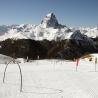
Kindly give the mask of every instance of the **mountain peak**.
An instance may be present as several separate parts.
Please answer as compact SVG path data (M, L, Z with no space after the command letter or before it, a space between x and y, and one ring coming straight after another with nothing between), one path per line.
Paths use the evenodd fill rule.
M55 28L59 25L58 21L54 13L50 13L46 15L42 21L41 24L44 28L52 27Z
M52 12L50 13L49 13L45 16L48 17L55 17L56 18L54 13Z

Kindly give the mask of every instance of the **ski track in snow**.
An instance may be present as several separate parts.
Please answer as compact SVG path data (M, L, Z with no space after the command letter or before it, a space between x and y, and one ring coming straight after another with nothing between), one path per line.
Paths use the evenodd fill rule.
M98 72L94 72L94 65L93 63L81 60L78 67L78 71L76 73L75 68L76 62L69 61L45 60L38 60L40 61L35 61L31 63L28 63L20 64L22 70L23 80L23 92L19 92L20 86L20 80L19 71L16 65L14 64L10 64L8 68L6 74L5 83L4 85L2 81L4 69L5 68L5 64L0 64L0 98L98 98L98 77Z

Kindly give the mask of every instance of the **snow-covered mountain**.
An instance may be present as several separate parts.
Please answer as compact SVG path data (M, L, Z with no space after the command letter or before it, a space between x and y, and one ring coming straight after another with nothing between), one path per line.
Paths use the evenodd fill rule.
M89 27L80 27L78 28L72 28L72 31L80 30L81 33L87 35L88 37L95 38L98 36L98 27L91 27L93 28Z
M55 15L53 13L49 13L49 14L45 16L45 17L42 21L41 23L42 27L46 28L51 27L57 28L59 25L58 20L57 20Z
M97 35L98 37L98 30L97 26L96 28L69 28L66 26L60 24L57 19L55 15L53 14L55 13L50 13L48 14L44 17L42 21L39 25L25 24L18 25L4 26L6 25L0 26L0 41L10 38L15 39L28 39L41 40L45 39L50 40L55 40L70 39L72 34L75 34L73 33L77 30L80 30L81 33L88 36L89 37L93 37L94 39Z

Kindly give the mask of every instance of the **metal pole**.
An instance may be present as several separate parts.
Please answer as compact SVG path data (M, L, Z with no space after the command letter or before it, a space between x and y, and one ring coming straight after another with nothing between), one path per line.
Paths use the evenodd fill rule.
M7 64L6 65L4 72L3 79L3 83L5 83L5 78L6 72L8 65L13 61L11 61Z
M19 68L21 81L20 86L20 92L22 92L23 83L22 78L22 71L20 66L18 62L17 64Z
M6 65L4 72L3 79L3 83L5 83L5 79L6 73L8 66L11 62L16 62L18 66L20 73L21 82L20 85L20 92L24 91L22 90L23 84L22 75L22 71L20 66L19 63L14 60L12 60L7 64Z
M78 66L76 64L76 71L77 73Z
M95 71L96 73L96 69L97 65L96 67L97 63L97 56L95 59Z
M95 73L96 71L96 63L95 65Z

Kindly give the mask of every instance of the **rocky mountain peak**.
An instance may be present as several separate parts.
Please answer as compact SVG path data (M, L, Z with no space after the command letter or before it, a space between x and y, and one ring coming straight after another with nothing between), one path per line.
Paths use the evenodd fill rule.
M79 40L83 40L89 38L85 35L81 34L80 30L76 30L71 36L70 38L73 39Z
M54 13L50 13L46 15L43 19L41 23L41 25L45 28L51 27L55 28L58 27L59 24L57 19Z

